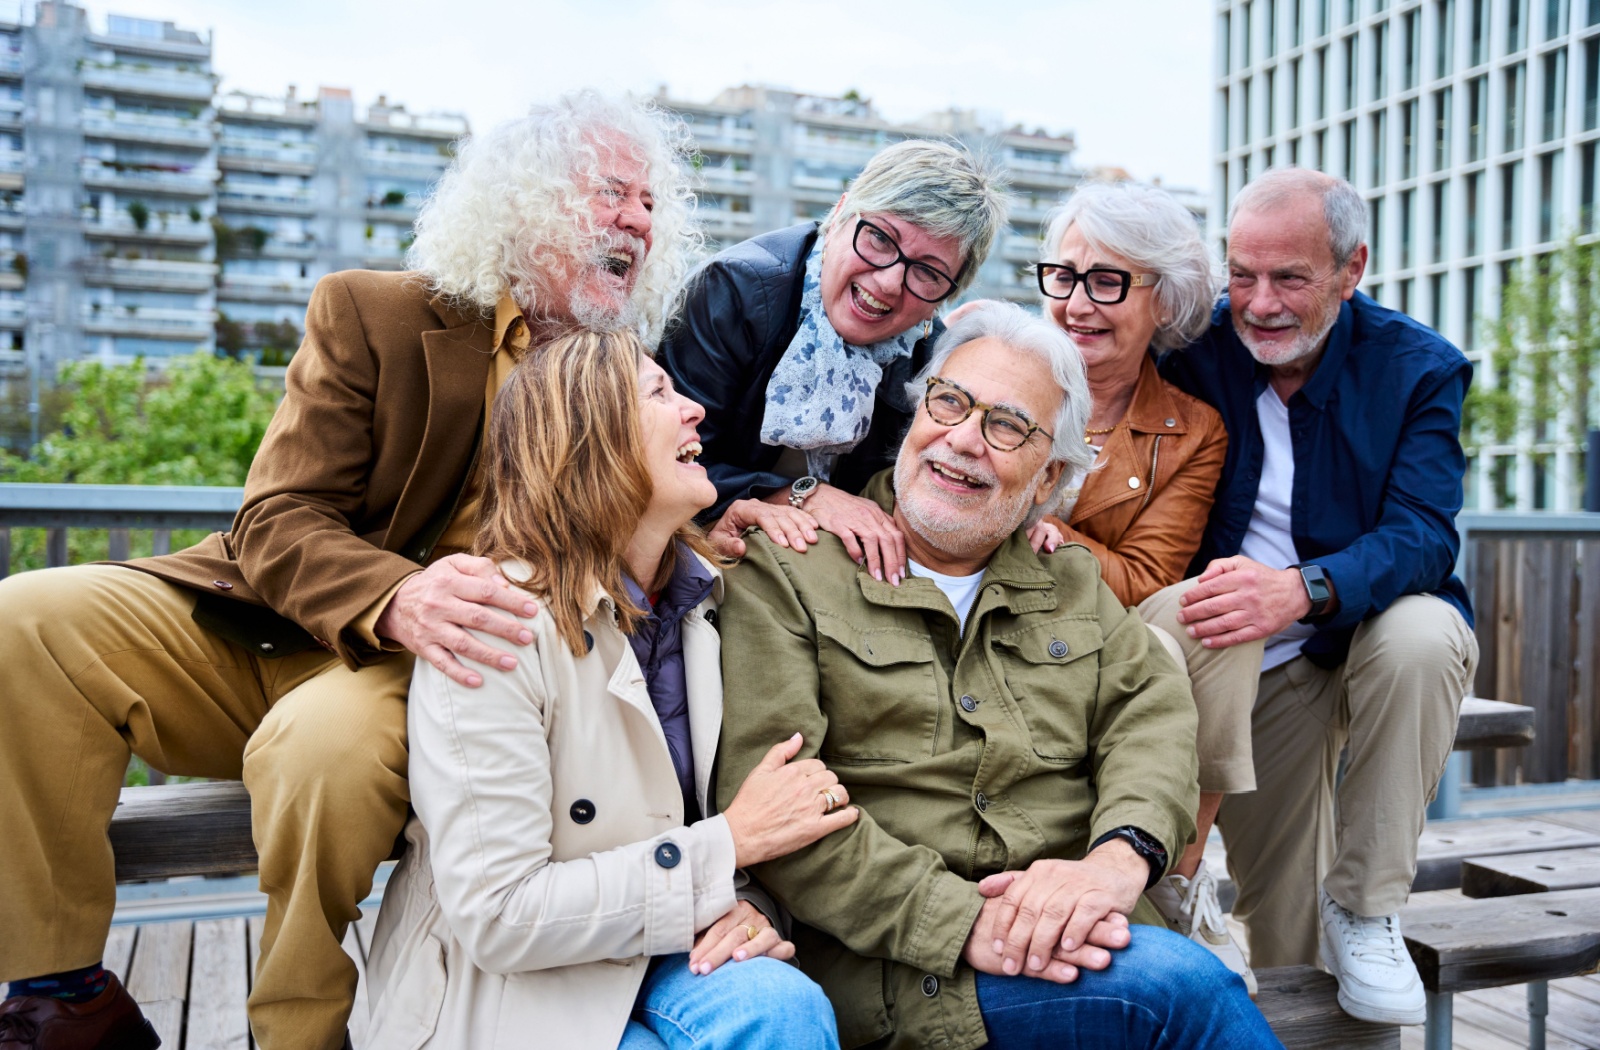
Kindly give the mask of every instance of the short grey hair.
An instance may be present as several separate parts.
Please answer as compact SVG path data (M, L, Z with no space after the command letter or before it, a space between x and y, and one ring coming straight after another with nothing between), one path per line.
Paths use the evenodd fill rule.
M1063 462L1064 468L1047 501L1031 510L1024 523L1028 527L1056 509L1065 489L1076 475L1091 469L1097 453L1083 438L1092 404L1081 354L1071 339L1057 325L1012 303L982 299L967 307L935 343L926 366L906 387L907 401L920 407L925 396L927 378L939 374L954 352L965 344L990 337L1012 350L1037 356L1047 364L1063 399L1050 429L1054 436L1048 462Z
M1083 185L1047 216L1047 228L1040 261L1058 262L1059 245L1070 228L1076 225L1092 249L1119 256L1140 271L1154 272L1158 326L1151 344L1161 353L1185 347L1207 329L1220 287L1219 273L1214 256L1206 246L1198 220L1170 194L1158 188L1131 183L1096 182Z
M1309 169L1285 167L1270 169L1241 189L1230 206L1228 220L1229 229L1240 212L1268 210L1298 203L1299 198L1309 195L1320 197L1329 236L1329 245L1337 267L1344 267L1367 238L1367 210L1365 202L1353 185L1342 179Z
M961 268L952 297L972 285L1000 230L1006 226L1009 204L1009 176L991 157L974 153L963 146L939 141L912 139L893 144L876 153L851 184L845 198L834 208L823 225L826 234L842 227L848 220L869 213L889 213L937 237L955 237L960 252Z

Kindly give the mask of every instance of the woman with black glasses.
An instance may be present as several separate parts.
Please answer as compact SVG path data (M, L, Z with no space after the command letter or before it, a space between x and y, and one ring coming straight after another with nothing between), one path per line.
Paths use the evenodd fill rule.
M1250 702L1224 702L1223 696L1254 689L1262 654L1260 641L1223 649L1203 649L1173 619L1186 574L1201 541L1227 451L1227 435L1218 412L1163 380L1156 371L1156 357L1181 349L1207 329L1219 286L1214 262L1193 216L1167 192L1130 184L1093 184L1082 187L1050 216L1037 276L1045 311L1073 340L1083 357L1094 406L1083 439L1097 450L1095 467L1070 482L1057 520L1068 542L1081 543L1097 555L1102 577L1125 605L1137 605L1144 622L1165 628L1164 641L1180 666L1187 666L1200 715L1198 836L1175 866L1148 894L1173 927L1211 949L1255 991L1255 980L1225 925L1214 874L1203 866L1203 846L1224 793L1254 790L1254 767L1228 759L1238 750L1221 744L1250 728L1221 725L1211 712L1250 710Z
M916 406L903 393L942 327L934 317L937 307L970 285L1006 218L1005 180L996 167L956 145L911 139L885 148L870 161L822 223L810 222L764 234L721 251L697 273L680 316L669 326L657 358L682 393L705 406L700 460L717 489L718 501L703 517L712 521L735 499L761 499L758 524L778 543L803 551L820 528L839 536L849 553L878 578L897 582L906 574L904 540L890 518L873 502L855 495L869 477L889 466ZM742 541L727 536L724 554L742 555Z

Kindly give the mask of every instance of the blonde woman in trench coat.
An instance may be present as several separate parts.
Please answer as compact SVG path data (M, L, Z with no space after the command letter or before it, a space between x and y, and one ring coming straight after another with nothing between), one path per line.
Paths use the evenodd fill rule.
M714 618L722 584L711 546L689 521L717 497L696 458L701 407L678 393L632 335L584 332L529 351L497 399L488 443L484 522L475 553L497 559L505 576L539 597L543 609L523 623L532 637L511 671L485 669L482 687L464 691L426 662L418 661L408 712L414 818L406 826L407 853L388 884L369 961L370 1046L382 1050L483 1048L838 1047L832 1010L818 988L787 962L795 948L778 931L776 910L738 869L792 851L857 818L838 779L817 760L793 761L800 737L775 746L720 815L709 787L721 718L720 648ZM717 529L734 536L745 523L735 506ZM484 643L509 651L495 636L478 631Z

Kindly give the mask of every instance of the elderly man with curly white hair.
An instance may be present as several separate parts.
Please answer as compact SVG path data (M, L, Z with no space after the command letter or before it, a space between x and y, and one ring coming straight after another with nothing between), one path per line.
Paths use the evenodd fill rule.
M682 125L647 107L581 92L468 141L420 214L410 273L338 272L319 282L307 312L305 338L287 373L287 392L258 451L233 528L173 556L19 574L0 585L0 834L0 981L12 982L0 1013L0 1032L36 1049L157 1046L158 1037L101 957L115 901L112 854L105 834L131 752L166 773L246 781L268 912L248 1013L263 1050L339 1050L358 977L340 942L407 817L406 697L414 658L423 658L468 688L516 659L469 636L473 626L526 645L527 630L487 607L530 613L532 604L485 559L470 556L481 502L476 453L491 401L519 354L567 325L658 334L696 249Z

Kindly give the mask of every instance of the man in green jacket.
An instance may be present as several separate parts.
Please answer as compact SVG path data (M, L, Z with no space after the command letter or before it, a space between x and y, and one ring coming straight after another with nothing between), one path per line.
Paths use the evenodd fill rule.
M772 744L800 731L806 754L827 762L862 813L856 824L754 872L792 913L799 964L830 994L844 1046L965 1048L1037 1040L1091 1046L1277 1046L1240 980L1200 946L1155 925L1129 930L1128 919L1159 922L1140 898L1192 836L1197 798L1194 707L1186 678L1100 579L1093 554L1076 545L1036 556L1025 534L1093 458L1082 437L1090 401L1080 358L1064 332L1014 306L991 302L967 313L943 336L911 391L922 402L891 471L877 476L863 493L891 513L906 537L911 576L877 581L830 535L803 554L752 534L745 562L730 572L722 622L726 700L719 775L723 803ZM822 808L840 800L819 791Z

